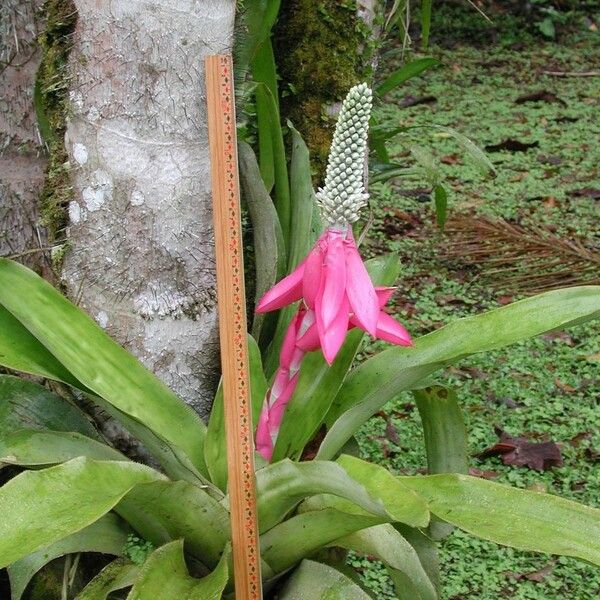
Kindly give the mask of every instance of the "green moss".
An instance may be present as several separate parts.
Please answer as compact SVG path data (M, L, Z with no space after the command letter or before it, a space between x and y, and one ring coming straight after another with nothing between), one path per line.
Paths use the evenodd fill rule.
M45 181L41 196L41 207L42 221L48 231L51 242L59 242L67 222L67 206L72 197L68 158L64 144L68 91L68 58L72 45L72 35L77 19L77 13L72 0L46 0L41 9L46 21L46 27L39 40L43 55L37 76L35 91L35 102L39 128L49 151L49 157Z
M311 0L295 0L283 3L274 34L275 52L279 74L282 80L280 85L282 116L290 119L302 134L309 147L318 176L323 173L332 136L334 121L324 112L324 108L342 100L349 88L368 74L368 60L372 52L369 29L357 15L357 8L355 0L322 0L318 2Z

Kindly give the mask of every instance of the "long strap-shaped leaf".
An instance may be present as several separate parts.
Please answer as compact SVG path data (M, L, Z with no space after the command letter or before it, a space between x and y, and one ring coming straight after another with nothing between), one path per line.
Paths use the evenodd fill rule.
M19 465L28 467L39 466L48 466L64 462L82 456L98 460L106 460L129 461L127 457L108 445L95 440L76 432L41 431L33 429L20 429L0 437L0 463Z
M365 487L350 477L346 471L338 464L324 461L295 463L287 459L258 470L257 475L257 485L258 509L260 531L265 532L282 520L286 514L306 497L317 494L331 494L350 501L368 513L380 517L385 521L392 520L383 503L370 495Z
M219 563L213 572L201 579L194 578L189 575L184 558L183 549L183 540L178 540L163 546L152 553L143 566L133 587L126 600L148 600L152 599L169 600L220 600L228 580L228 564L229 552L224 553Z
M439 517L475 536L520 549L576 557L600 565L600 510L582 505L572 501L548 494L514 488L467 475L450 474L428 476L400 477L401 481L418 493L428 502L431 511Z
M334 541L331 545L353 550L365 554L374 556L383 561L389 569L395 584L399 600L437 600L438 596L434 586L424 569L415 550L391 524L381 524L351 534L341 539Z
M286 251L278 215L271 198L263 182L253 149L246 143L241 140L238 144L238 155L242 196L249 213L252 224L253 235L255 267L255 295L254 299L256 304L266 291L272 287L285 273L286 261ZM253 337L259 342L262 327L265 320L272 321L271 316L263 315L254 315L252 330Z
M187 550L205 565L211 567L216 565L230 536L229 514L225 508L205 491L190 483L183 481L157 481L135 486L115 507L115 511L125 518L143 537L157 546L176 539L185 538Z
M211 412L204 449L205 459L212 483L225 492L227 484L227 464L226 441L222 381L217 391ZM252 412L252 424L256 425L268 387L263 371L260 350L252 337L248 335L248 350L250 385Z
M77 595L76 600L107 600L107 597L113 592L125 588L131 587L135 582L139 574L140 567L124 559L117 559L109 564L89 582L83 590Z
M412 392L421 418L429 474L448 473L468 473L468 443L467 432L455 391L441 386L432 386ZM429 533L437 542L452 533L453 527L445 522L441 522L434 516L429 527Z
M313 552L348 534L380 523L381 519L375 516L352 514L341 512L334 509L326 509L302 513L284 521L261 536L261 554L276 574L288 569Z
M11 587L11 600L20 600L22 595L33 576L46 564L58 557L77 552L95 552L120 556L123 552L128 534L132 530L116 515L109 513L91 525L49 546L43 548L19 560L8 567L8 571Z
M345 600L372 600L372 596L368 594L358 585L348 577L332 566L306 559L294 571L284 588L278 593L279 600L305 600L309 598L337 598Z
M16 376L0 375L0 436L23 428L67 432L76 432L96 440L103 439L94 426L91 418L87 415L76 405L43 386ZM0 341L4 336L0 335Z
M161 474L146 466L132 462L95 461L84 458L77 458L66 463L39 471L29 471L19 474L0 488L0 567L6 566L38 549L58 541L90 525L109 511L137 484L164 479Z
M203 455L203 442L206 429L197 414L183 402L133 356L115 342L86 314L71 303L48 283L28 269L12 261L0 258L0 303L38 339L75 378L88 388L114 405L117 409L141 422L170 443L183 449L197 468L206 474Z
M327 460L332 458L367 419L380 409L384 404L402 391L409 389L435 371L472 354L499 348L540 334L550 330L572 326L600 315L600 286L582 286L548 292L478 315L458 320L417 340L412 348L393 347L371 358L354 370L345 381L336 398L327 420L330 428L319 450L317 458Z

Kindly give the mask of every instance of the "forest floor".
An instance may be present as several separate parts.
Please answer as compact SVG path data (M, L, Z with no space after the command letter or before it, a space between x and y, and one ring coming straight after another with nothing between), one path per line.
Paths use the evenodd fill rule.
M600 233L600 165L599 77L553 76L544 71L579 72L599 69L600 47L586 24L557 42L522 33L516 20L485 34L485 22L453 12L439 13L432 28L438 42L452 40L452 48L434 44L429 52L443 63L390 93L376 114L382 122L398 125L436 124L455 128L485 149L497 171L496 178L483 177L453 139L421 129L397 137L387 145L395 162L410 165L410 145L423 145L440 161L449 195L449 221L445 235L438 231L426 181L418 178L405 178L371 186L375 220L364 247L367 253L397 252L404 265L396 301L397 315L417 337L457 318L502 305L543 289L584 283L600 271L597 252ZM550 334L491 353L470 358L436 377L457 390L469 431L471 473L514 486L546 491L600 508L600 326L597 322ZM574 559L545 556L501 547L455 530L441 545L443 600L490 600L498 598L521 600L589 600L600 597L600 570ZM401 474L423 473L426 463L418 413L410 394L404 394L360 430L359 441L363 455ZM555 441L563 457L563 465L541 471L503 464L499 456L477 459L476 455L497 442L499 430L535 441ZM379 599L396 597L383 567L367 559L353 558L353 563ZM382 57L383 75L401 64L397 49ZM478 261L471 261L461 249L467 246L483 251ZM489 220L504 219L503 223L490 235ZM363 350L366 355L378 348L377 342Z

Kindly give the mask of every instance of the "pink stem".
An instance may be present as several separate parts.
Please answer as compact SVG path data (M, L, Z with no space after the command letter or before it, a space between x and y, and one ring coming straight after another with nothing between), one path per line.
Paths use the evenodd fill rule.
M295 390L299 376L300 367L306 351L299 347L297 342L315 321L315 311L301 307L291 322L286 333L279 359L279 365L274 378L272 386L268 391L264 400L256 431L256 449L266 461L271 461L274 447L286 407Z

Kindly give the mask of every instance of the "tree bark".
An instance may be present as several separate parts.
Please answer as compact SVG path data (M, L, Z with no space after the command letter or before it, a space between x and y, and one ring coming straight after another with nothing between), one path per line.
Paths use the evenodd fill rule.
M43 185L46 155L37 127L33 98L36 75L41 59L41 52L37 43L38 27L38 12L41 1L4 0L0 6L0 256L11 256L39 271L47 271L42 248L46 246L46 233L40 223L38 198Z
M316 170L316 184L324 173L337 114L343 99L350 88L361 81L370 81L376 64L377 46L384 14L384 3L380 0L358 0L354 2L340 2L336 0L289 0L283 2L274 31L275 58L282 81L280 85L281 103L283 123L288 117L304 137L311 153L311 161Z
M235 5L234 0L152 0L75 0L78 18L70 60L69 112L65 143L71 166L74 197L69 204L68 251L64 257L62 278L71 297L204 417L210 411L218 370L218 348L209 162L206 122L203 60L206 55L231 51Z

